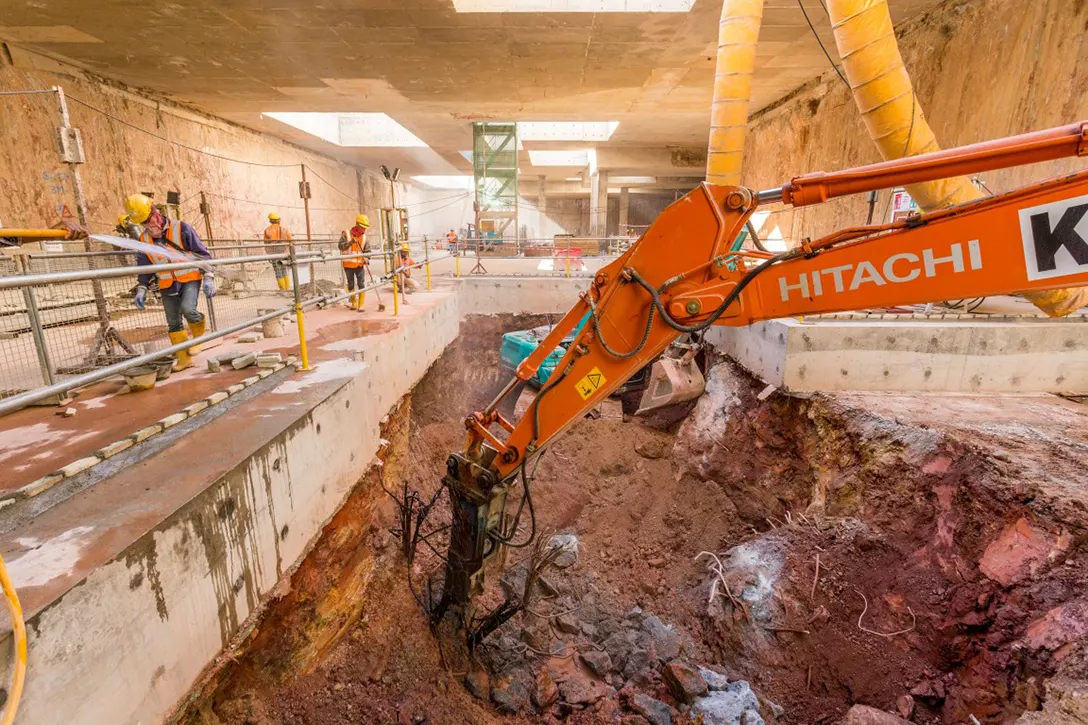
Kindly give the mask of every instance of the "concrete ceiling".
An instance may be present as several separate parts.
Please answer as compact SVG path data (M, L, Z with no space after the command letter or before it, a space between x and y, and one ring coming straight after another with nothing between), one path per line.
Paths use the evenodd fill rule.
M599 165L613 173L699 178L703 172L720 0L697 0L687 13L457 13L450 0L187 0L132 5L128 0L36 0L9 4L0 23L0 39L67 61L134 87L149 89L217 115L368 166L402 166L407 174L450 174L470 169L458 152L470 148L472 120L593 120L621 122L609 141L595 144L527 143L527 148L597 147ZM795 0L766 0L751 108L759 111L829 67ZM317 139L260 114L265 111L384 111L430 145L431 149L344 149ZM822 40L834 57L834 43L827 17L818 0L802 0ZM896 23L931 8L940 0L890 0ZM523 155L521 172L533 181L542 173L558 181L578 173L574 168L533 167Z

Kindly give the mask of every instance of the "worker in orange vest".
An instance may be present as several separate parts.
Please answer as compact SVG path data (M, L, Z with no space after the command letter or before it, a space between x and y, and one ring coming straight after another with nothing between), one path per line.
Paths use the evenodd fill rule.
M405 294L411 294L419 288L419 283L415 280L411 278L412 268L415 263L410 256L410 249L408 243L403 243L400 248L398 264L398 283Z
M289 230L281 225L281 216L274 211L268 214L269 225L264 231L264 240L269 241L285 241L294 244ZM272 265L279 289L285 291L289 290L291 285L287 273L286 266L282 260L272 260ZM288 251L286 245L266 245L266 252L270 254L282 254Z
M362 311L365 303L365 274L369 263L367 258L344 259L342 263L346 278L349 292L359 289L359 293L349 297L348 307L355 310ZM350 231L350 237L344 233L338 246L342 255L362 254L370 252L369 244L366 238L367 231L370 227L369 216L360 213L356 218L356 222Z
M451 228L447 234L447 247L448 251L452 252L456 252L457 246L457 236L456 232Z
M135 303L137 309L144 310L149 286L155 282L162 301L167 321L170 342L175 345L204 335L206 327L205 317L197 308L201 288L209 300L216 294L214 274L197 269L165 271L139 275ZM142 194L133 194L125 200L126 211L133 223L143 225L140 242L173 249L199 259L211 259L210 254L193 227L186 222L166 218L152 203L150 198ZM176 259L141 251L137 258L137 266L174 263ZM194 365L190 356L199 352L198 346L176 353L176 369L180 370ZM181 321L184 316L189 329L187 334Z

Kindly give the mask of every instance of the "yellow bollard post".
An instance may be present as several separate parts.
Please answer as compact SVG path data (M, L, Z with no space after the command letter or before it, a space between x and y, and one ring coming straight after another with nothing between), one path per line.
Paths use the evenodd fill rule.
M424 239L425 264L426 280L426 287L429 292L432 288L431 273L429 258L429 243Z
M298 275L298 270L295 247L293 244L288 246L290 256L289 261L291 265L294 302L299 341L301 370L306 371L313 370L309 364L304 322L304 317L301 304L301 296Z
M460 277L460 256L459 252L455 249L455 277L458 278Z
M396 265L394 261L392 280L392 287L394 311L394 316L399 315L399 305L398 290L397 277L398 277Z

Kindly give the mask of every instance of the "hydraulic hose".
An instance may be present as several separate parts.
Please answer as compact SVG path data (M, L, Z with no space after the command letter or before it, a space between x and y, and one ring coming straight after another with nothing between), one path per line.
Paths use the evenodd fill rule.
M17 593L3 558L0 556L0 581L11 618L15 642L12 680L0 725L12 725L15 719L24 686L27 664L27 641L24 617Z
M763 10L763 0L724 0L720 18L706 172L706 182L719 185L739 185L740 181L756 51Z
M885 161L941 150L918 101L900 52L886 0L828 0L827 5L837 47L849 85L868 132ZM977 200L985 195L964 176L908 185L907 190L924 212ZM1022 294L1050 317L1068 315L1088 303L1088 288L1070 288Z

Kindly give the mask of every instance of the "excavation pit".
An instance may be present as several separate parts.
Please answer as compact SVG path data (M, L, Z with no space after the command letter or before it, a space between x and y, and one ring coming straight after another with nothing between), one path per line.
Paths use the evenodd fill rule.
M1063 723L1082 700L1088 609L1083 544L1088 500L1081 465L1087 444L1084 406L1055 396L775 395L758 400L763 385L727 361L717 361L709 372L707 393L681 417L624 421L617 404L605 403L596 417L579 420L543 457L533 491L540 531L577 536L579 556L568 568L550 570L535 602L489 636L468 661L428 628L426 573L441 571L437 555L420 547L410 571L396 536L398 499L414 489L426 500L435 492L447 455L463 445L463 413L482 407L505 381L496 363L500 333L541 324L539 316L482 316L463 319L459 336L383 423L383 463L367 469L296 571L281 583L255 628L236 638L182 704L174 721L190 725L261 725L305 723L684 722L702 709L705 723L719 722L698 703L750 687L755 705L743 722L828 723L867 716L863 705L918 723ZM495 606L503 596L494 576L485 603ZM445 522L441 502L432 513L436 528ZM682 665L711 669L692 679ZM508 559L514 566L528 556L515 551Z

